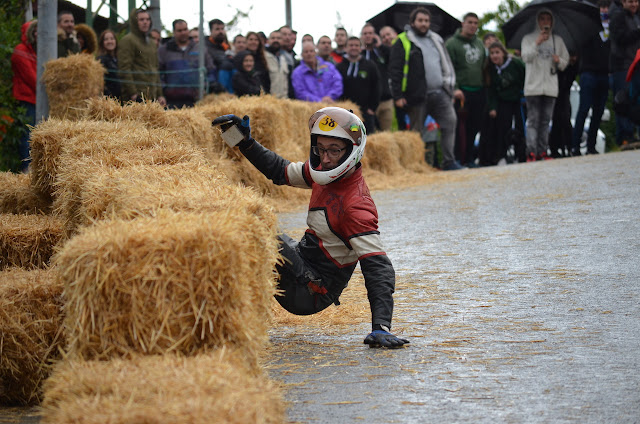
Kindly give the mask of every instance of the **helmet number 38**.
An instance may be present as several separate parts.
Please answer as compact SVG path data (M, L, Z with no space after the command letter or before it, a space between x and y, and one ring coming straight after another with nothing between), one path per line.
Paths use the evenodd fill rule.
M336 123L333 119L328 116L324 116L326 117L320 122L319 127L322 131L331 131L336 127Z

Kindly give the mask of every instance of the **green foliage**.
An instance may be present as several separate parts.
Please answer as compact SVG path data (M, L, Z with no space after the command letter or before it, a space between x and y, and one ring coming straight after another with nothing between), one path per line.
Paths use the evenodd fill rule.
M521 8L520 4L515 0L502 0L498 6L498 10L494 12L486 12L479 20L479 37L482 38L486 32L494 32L503 43L505 42L501 27L518 12Z
M4 126L4 130L0 131L0 171L17 170L19 164L17 149L20 137L24 134L25 128L23 124L23 111L20 111L15 100L12 95L12 80L11 57L14 47L20 42L21 34L21 26L24 19L23 0L3 0L0 4L0 14L3 18L0 22L0 126Z

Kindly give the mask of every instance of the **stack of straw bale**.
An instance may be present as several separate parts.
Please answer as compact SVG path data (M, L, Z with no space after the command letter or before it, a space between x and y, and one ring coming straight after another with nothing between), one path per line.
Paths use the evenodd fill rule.
M63 221L53 216L45 215L34 215L0 214L0 270L14 266L28 269L43 268L48 264L55 247L61 239L63 234Z
M49 374L52 361L58 358L63 339L61 334L62 322L62 285L55 280L54 270L26 270L18 268L11 268L0 272L0 405L27 405L39 402L41 397L40 386Z
M49 103L49 113L51 117L73 119L82 115L82 108L86 99L102 96L104 88L104 77L105 69L92 55L84 54L78 54L56 59L46 63L42 78L45 85Z
M235 350L223 348L209 354L185 358L173 355L157 356L137 356L129 360L115 359L107 362L95 361L69 361L59 364L51 377L46 383L47 396L43 405L43 423L114 424L138 423L205 424L217 423L242 424L250 423L265 424L279 424L285 422L285 408L280 389L263 374L246 368L236 357L242 353Z
M203 149L214 149L210 154L220 154L224 152L222 143L213 144L214 131L211 126L211 121L202 114L194 113L194 109L188 108L177 110L165 110L156 102L149 102L142 103L132 102L122 105L117 101L110 98L101 97L87 100L82 113L84 119L114 122L127 121L135 121L148 128L158 128L174 131Z
M36 127L32 132L31 138L32 160L32 184L36 192L44 196L53 197L60 169L65 168L67 180L73 176L81 179L86 176L78 173L80 167L75 165L84 157L94 158L96 162L111 166L124 167L136 164L168 164L186 162L206 162L202 152L186 139L172 131L161 129L148 129L132 121L111 122L97 121L74 121L50 119Z
M49 213L51 210L51 200L38 194L31 185L31 174L17 174L9 172L0 172L0 213L23 214L36 214Z
M275 222L272 209L257 192L230 183L220 171L210 166L190 163L183 163L172 165L160 165L154 166L140 165L123 168L100 166L92 167L96 172L80 182L74 202L64 193L58 198L70 200L57 202L60 208L55 210L59 215L65 217L65 233L69 236L77 232L79 227L88 225L100 219L115 218L131 219L141 216L153 216L161 209L169 209L175 211L213 211L231 209L241 213L248 213L269 222Z
M66 243L57 256L56 263L59 267L59 277L65 288L65 329L69 342L67 349L70 357L81 357L85 359L109 359L115 357L127 357L137 353L162 354L173 352L189 355L205 352L227 345L243 349L246 362L256 367L262 347L267 341L267 330L270 314L270 301L275 292L275 266L278 256L275 221L243 212L239 205L235 208L211 212L178 212L158 210L155 217L140 217L133 220L105 220L85 229Z

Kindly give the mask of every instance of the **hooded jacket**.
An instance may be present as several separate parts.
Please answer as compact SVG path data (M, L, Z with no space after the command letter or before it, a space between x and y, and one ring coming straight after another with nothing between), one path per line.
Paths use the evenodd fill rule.
M470 39L461 34L461 29L457 29L454 35L445 44L455 70L457 84L461 88L478 89L483 86L483 65L486 57L484 45L480 39L474 34Z
M306 63L302 62L293 70L291 82L294 89L296 99L314 102L321 102L323 97L328 96L336 100L342 95L343 89L343 82L340 74L332 63L323 60L317 56L317 66L315 71L309 67Z
M92 28L85 24L78 24L75 26L76 34L76 38L81 35L85 41L85 44L81 52L83 53L94 54L96 53L98 44L97 40L97 36Z
M20 44L15 47L11 57L11 63L13 74L13 95L16 100L36 104L36 98L37 67L35 30L37 29L37 21L31 21L23 24L21 28L22 35Z
M557 97L558 93L558 84L557 71L565 69L569 62L569 53L561 37L552 33L554 19L553 15L549 9L541 9L536 16L536 23L541 12L550 14L552 18L551 29L551 37L539 45L535 45L540 32L539 26L535 31L524 36L521 45L521 57L526 66L524 92L525 96L542 96ZM553 61L553 54L558 55L560 60L556 65Z
M76 54L80 52L80 47L77 41L75 30L69 37L62 28L57 28L58 50L58 58L66 57L72 54Z
M148 35L141 32L138 26L138 21L135 11L133 11L130 18L130 33L123 37L118 46L118 62L120 70L120 75L122 79L122 101L129 101L134 94L141 95L146 99L154 100L162 96L161 82L158 71L158 65L157 48L154 41Z
M262 89L261 82L260 73L256 70L255 65L251 71L247 72L243 67L243 62L246 57L253 54L250 51L246 50L236 54L234 58L234 63L237 71L233 74L232 83L234 92L237 96L250 95L259 95Z

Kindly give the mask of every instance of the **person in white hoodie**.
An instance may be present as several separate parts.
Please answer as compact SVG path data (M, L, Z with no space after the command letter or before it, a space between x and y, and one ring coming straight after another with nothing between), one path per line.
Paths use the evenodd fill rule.
M553 21L553 13L548 9L541 9L537 15L538 29L524 36L521 45L521 56L526 65L525 75L524 94L526 99L527 109L526 139L527 145L527 161L543 160L551 158L548 154L549 123L552 115L556 98L558 94L558 83L557 72L566 68L569 62L569 53L562 38L552 33Z

